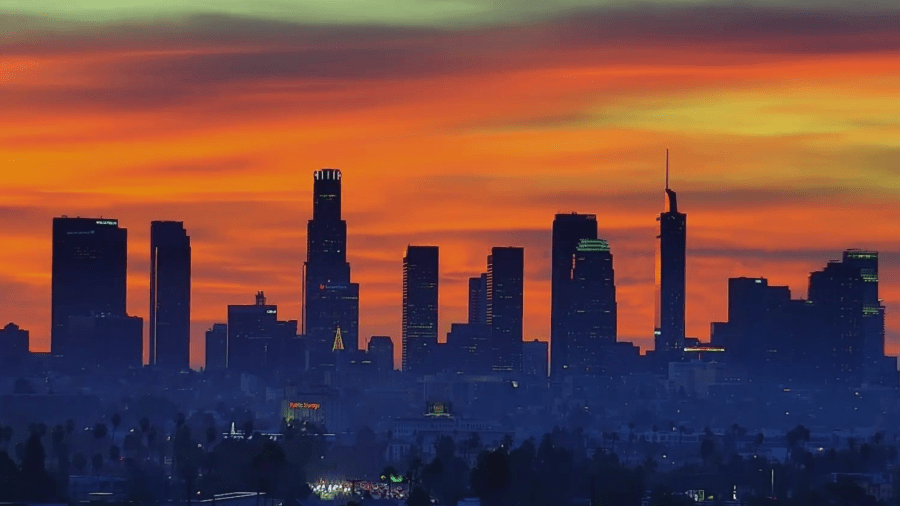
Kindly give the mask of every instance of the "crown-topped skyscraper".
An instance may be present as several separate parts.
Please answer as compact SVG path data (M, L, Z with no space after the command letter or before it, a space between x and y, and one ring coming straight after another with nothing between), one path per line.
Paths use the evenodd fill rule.
M314 369L328 368L335 366L335 358L332 349L336 333L339 327L343 343L347 350L358 350L359 285L350 281L350 266L347 260L347 225L341 214L341 189L342 175L340 170L326 168L314 172L313 219L308 222L307 245L307 260L304 265L304 331L307 337L310 367Z
M686 214L678 212L676 192L669 188L669 166L667 149L666 154L666 197L667 209L659 215L660 229L656 275L657 283L657 295L655 341L655 353L666 361L678 360L683 352L685 333L686 254Z

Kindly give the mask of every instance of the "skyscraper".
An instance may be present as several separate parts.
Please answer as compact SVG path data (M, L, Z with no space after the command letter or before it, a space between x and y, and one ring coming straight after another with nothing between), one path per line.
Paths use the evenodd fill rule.
M596 374L600 372L603 349L615 345L617 336L617 306L612 253L606 240L599 239L582 239L579 243L574 257L570 295L568 306L566 329L569 356L568 369L571 373L584 374Z
M376 368L379 372L389 372L394 370L394 349L392 339L388 336L372 336L368 343L367 352Z
M283 363L283 351L287 343L297 335L297 320L278 321L277 306L267 304L266 298L263 292L258 292L255 305L228 305L227 344L227 368L234 371L264 374L280 366L295 366Z
M493 354L492 370L496 372L504 372L521 373L523 365L523 303L524 277L524 249L520 247L494 247L488 259L487 286L487 322L491 329L491 339Z
M884 369L885 321L885 308L879 298L878 252L853 249L844 251L843 262L859 270L863 281L862 292L863 314L861 323L863 336L863 380L870 383L879 383Z
M572 298L572 271L574 256L581 239L597 239L598 229L596 214L556 214L553 224L552 236L551 309L550 356L551 366L551 376L558 377L569 369L570 360L569 343L567 324L570 311L569 302Z
M191 290L191 250L190 239L185 230L182 222L162 221L153 221L151 225L150 279L149 364L173 370L187 370L190 366L190 312Z
M403 262L402 363L403 372L426 373L430 365L430 355L437 345L438 319L439 252L437 246L408 246Z
M523 372L526 376L530 376L546 380L548 376L548 343L538 340L528 341L523 343Z
M657 302L655 340L655 353L665 360L678 360L682 356L685 333L686 251L686 214L678 212L676 193L668 187L668 152L667 150L666 171L666 193L668 208L659 216L660 228L657 270Z
M468 323L473 324L486 324L487 314L486 316L487 296L487 274L483 273L478 277L469 278Z
M218 371L226 369L227 362L228 324L216 323L206 332L205 351L205 371Z
M53 219L51 349L52 354L74 358L80 347L93 344L75 342L75 337L68 332L69 318L103 314L125 317L126 311L127 230L118 226L118 220L98 218L69 218L64 216Z
M314 172L313 217L308 223L307 244L307 260L304 265L304 331L307 339L310 367L316 369L334 367L333 341L339 326L345 347L350 350L358 350L359 285L350 281L350 266L347 260L347 226L341 215L341 172L336 169L323 169Z

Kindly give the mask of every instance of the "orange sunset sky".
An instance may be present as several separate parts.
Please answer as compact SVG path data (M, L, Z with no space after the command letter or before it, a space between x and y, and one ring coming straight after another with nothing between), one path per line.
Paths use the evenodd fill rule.
M312 172L325 166L342 169L352 277L360 284L360 344L372 335L391 335L400 354L402 259L407 244L440 245L440 336L466 317L467 278L483 271L492 245L525 246L525 338L547 340L549 335L551 222L557 212L594 213L614 255L619 317L619 338L652 348L656 217L663 207L665 148L670 148L672 184L688 217L687 334L709 340L709 322L727 319L727 277L764 276L805 298L808 274L853 246L881 253L880 293L887 308L887 352L897 354L900 335L900 9L808 0L787 11L774 2L679 1L633 7L602 1L522 2L522 9L483 0L424 2L275 2L256 12L242 2L137 1L127 12L104 0L41 2L11 0L0 7L0 324L12 321L31 331L33 350L49 350L51 219L60 215L118 218L129 231L128 313L148 317L150 220L184 220L194 251L192 364L203 365L204 330L225 319L227 304L249 304L262 289L284 319L300 319L306 221L311 218Z

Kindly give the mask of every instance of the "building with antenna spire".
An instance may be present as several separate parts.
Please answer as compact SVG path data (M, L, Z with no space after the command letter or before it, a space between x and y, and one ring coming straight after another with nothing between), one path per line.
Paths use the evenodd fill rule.
M658 242L656 274L657 287L656 308L656 323L654 335L655 353L666 362L680 359L684 347L685 329L686 259L686 214L678 211L676 192L669 187L669 157L666 149L666 209L657 219L660 223L660 234L657 238Z

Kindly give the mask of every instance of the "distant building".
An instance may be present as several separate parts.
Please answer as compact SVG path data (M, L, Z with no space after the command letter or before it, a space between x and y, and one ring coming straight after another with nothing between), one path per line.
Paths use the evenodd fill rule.
M487 305L487 315L488 323L491 327L491 335L493 354L492 371L501 372L522 373L524 262L524 249L520 247L494 247L488 259L487 286L488 290Z
M367 352L376 370L382 372L386 372L394 370L394 348L392 340L389 336L372 336L368 343Z
M304 265L304 322L303 329L308 346L309 366L313 369L330 369L336 366L336 357L332 350L335 333L340 326L345 347L351 350L358 350L359 302L359 284L351 283L350 265L347 261L347 225L341 215L341 171L336 169L322 169L314 172L313 219L308 222L307 241L307 260Z
M458 323L452 323L446 341L451 362L441 369L466 374L487 374L491 372L493 361L493 351L491 337L491 327L486 324L468 323L464 324Z
M297 320L279 321L277 306L266 304L264 292L258 292L255 305L228 305L227 369L245 373L263 374L283 365L282 354L285 344L297 335Z
M118 220L102 218L69 218L64 216L53 219L51 331L51 354L72 358L82 346L93 347L93 343L80 342L75 339L90 339L88 335L80 334L77 338L68 331L69 318L104 314L125 317L126 310L127 230L119 227Z
M523 371L526 376L532 376L538 378L548 378L548 354L549 348L547 342L536 340L523 342Z
M140 368L143 364L143 318L101 313L90 315L69 317L67 328L68 335L79 344L77 350L68 354L66 358L72 358L80 366L87 368L99 368L109 370L128 368Z
M30 341L29 332L12 323L8 323L0 332L0 364L9 365L19 364L28 357Z
M473 324L487 324L487 274L483 273L478 277L469 278L468 319L468 323Z
M686 258L686 214L678 211L676 192L670 189L668 183L668 151L667 153L666 196L668 209L659 216L660 227L657 275L657 301L655 343L655 353L659 359L666 361L673 360L680 360L684 346L685 328Z
M205 357L205 371L218 371L226 369L227 365L228 328L227 324L219 323L215 323L211 329L207 330L206 335L205 348L206 352Z
M402 371L420 374L428 373L430 369L430 354L437 345L438 320L439 276L439 249L434 246L409 246L403 260L402 354Z
M600 374L603 349L616 343L617 335L617 308L612 255L608 243L601 239L581 239L574 255L566 324L567 348L570 355L565 366L570 374Z
M553 222L552 234L551 311L550 359L551 363L551 375L556 376L564 375L568 371L571 358L568 324L571 313L570 303L573 299L572 267L575 254L579 244L583 239L598 239L598 226L595 214L557 214Z
M154 221L151 225L150 279L149 364L172 370L186 370L190 368L191 262L191 244L182 222Z
M885 370L885 308L879 296L878 252L850 249L843 252L843 262L859 270L863 283L862 291L863 313L862 319L863 349L863 381L872 384L885 384L889 386L896 386L897 379L896 368Z

